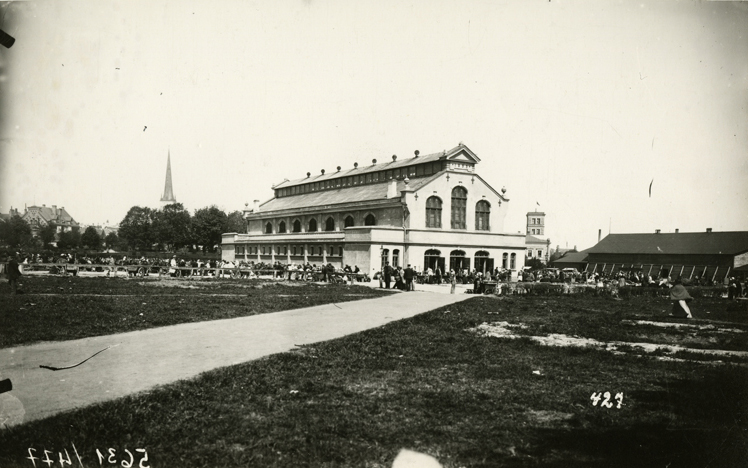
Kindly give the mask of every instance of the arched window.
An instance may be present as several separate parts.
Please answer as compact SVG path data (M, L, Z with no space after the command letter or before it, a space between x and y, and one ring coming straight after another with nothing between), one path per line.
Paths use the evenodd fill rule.
M510 269L514 270L515 268L516 270L516 253L512 253L510 259Z
M365 217L364 224L366 226L372 226L376 225L376 219L373 214L369 214Z
M475 219L475 229L488 231L489 229L490 208L490 204L485 200L481 200L476 204Z
M502 269L507 269L508 267L508 255L507 253L503 253L502 258Z
M329 217L326 219L325 226L325 231L334 231L335 229L335 223L333 217Z
M308 227L307 232L316 232L317 230L317 223L315 219L310 219Z
M451 229L466 229L466 214L467 190L461 186L457 186L452 190L451 201Z
M343 248L344 247L340 246L338 248L338 254L341 258L343 255Z
M296 233L301 232L301 223L298 219L293 222L293 232Z
M436 249L430 249L425 251L424 258L424 268L431 268L436 275L437 266L439 269L441 274L444 274L444 259L441 255L440 251Z
M485 251L479 251L475 253L475 268L477 271L485 273L487 271L493 270L493 266L494 262L493 259L489 258L489 252Z
M281 233L286 233L286 225L285 221L281 221L278 228L278 232Z
M461 250L455 250L450 253L450 269L456 271L466 269L470 269L470 259L465 257L465 252Z
M389 249L382 249L381 252L381 264L382 270L388 261Z
M272 233L273 231L273 227L271 222L268 222L265 227L265 233L268 234Z
M393 268L397 268L399 265L399 258L400 250L398 249L394 249L393 252L393 257L392 266Z
M350 216L350 215L346 217L344 221L344 227L350 227L354 226L354 220L353 216Z
M442 207L442 203L441 199L435 196L432 196L427 199L426 206L426 228L441 228Z

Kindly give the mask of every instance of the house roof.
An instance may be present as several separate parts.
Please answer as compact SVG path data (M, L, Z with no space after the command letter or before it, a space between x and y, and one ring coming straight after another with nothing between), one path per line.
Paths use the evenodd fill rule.
M27 208L26 213L34 211L38 211L41 217L47 222L52 222L59 225L68 226L77 226L78 224L66 210L64 207L59 208L43 206L31 206Z
M308 177L292 180L286 180L272 187L275 189L284 188L297 185L328 180L354 175L358 175L373 172L411 166L441 160L446 160L457 156L462 153L466 154L477 163L481 160L465 145L461 143L459 145L447 151L440 152L427 155L392 161L364 166L322 174L312 175Z
M587 258L588 254L586 250L581 252L568 252L563 256L551 262L555 265L578 264L587 262Z
M389 181L380 183L334 189L322 190L315 192L277 198L273 198L260 205L260 211L254 214L260 216L265 213L286 210L331 205L382 200L387 200ZM447 171L440 171L434 175L409 181L407 188L411 190L417 190ZM405 180L397 180L397 198L392 200L399 200L400 192L406 188Z
M526 237L526 244L540 244L547 245L548 243L547 239L545 239L539 238L529 234L527 234Z
M597 244L586 251L591 254L712 254L733 255L748 251L748 231L733 231L729 232L670 233L648 234L610 234Z

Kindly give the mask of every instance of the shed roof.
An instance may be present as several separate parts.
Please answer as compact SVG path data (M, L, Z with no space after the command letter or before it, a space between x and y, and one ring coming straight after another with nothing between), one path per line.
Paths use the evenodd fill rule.
M672 233L636 234L610 234L597 244L586 251L591 254L711 254L733 255L748 251L748 231L732 231L727 232Z
M578 264L587 262L587 251L580 252L567 252L564 256L557 259L551 262L555 265L563 267L564 265L571 264Z

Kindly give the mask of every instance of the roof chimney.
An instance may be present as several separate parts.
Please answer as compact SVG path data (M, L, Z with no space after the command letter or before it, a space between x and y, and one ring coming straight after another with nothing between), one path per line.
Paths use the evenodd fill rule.
M321 174L324 175L325 173L325 169L321 169Z
M709 233L713 232L712 231L712 228L706 228L706 232Z
M397 160L397 155L392 155L392 158L393 162Z
M356 162L354 162L354 168L357 168L358 167L358 163Z
M337 172L340 172L341 168L341 166L337 166Z
M660 229L656 229L655 232L656 234L660 234L661 232L661 230Z
M599 229L598 232L598 244L601 240L601 229Z
M253 201L254 207L253 212L256 213L259 211L259 200L255 200Z
M398 196L397 187L397 180L393 178L391 178L388 184L387 193L387 197L388 199L395 198Z
M377 160L376 159L372 159L372 164L376 164L377 162Z
M679 233L679 229L677 227L675 230L675 233Z
M415 152L414 153L416 158L418 157L420 153L419 150L415 150Z
M309 178L311 174L310 172L307 172L307 178Z

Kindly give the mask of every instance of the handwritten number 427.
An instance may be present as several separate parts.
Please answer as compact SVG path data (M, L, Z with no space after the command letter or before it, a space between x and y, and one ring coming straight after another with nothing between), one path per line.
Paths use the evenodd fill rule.
M600 402L600 408L601 407L612 408L614 403L610 402L611 396L610 392L601 393L593 392L590 398L592 401L592 405L595 406ZM621 409L623 402L623 392L619 393L616 393L614 398L617 402L616 408ZM599 401L603 399L602 403Z

